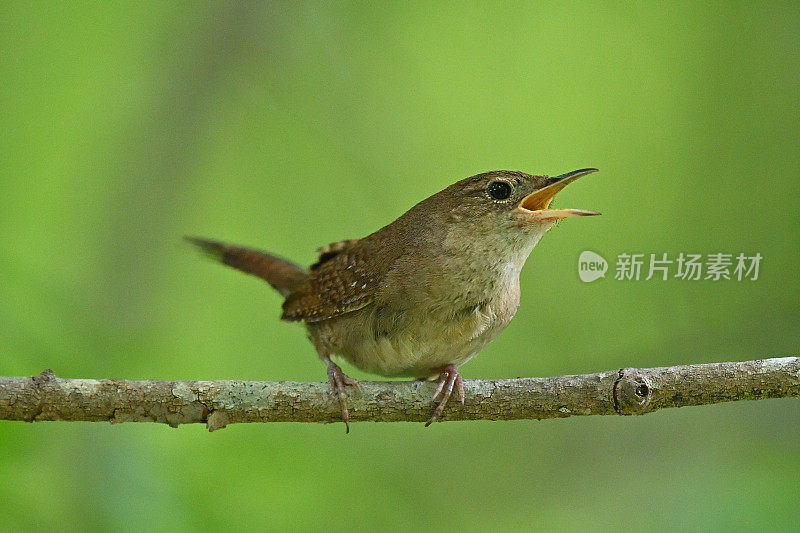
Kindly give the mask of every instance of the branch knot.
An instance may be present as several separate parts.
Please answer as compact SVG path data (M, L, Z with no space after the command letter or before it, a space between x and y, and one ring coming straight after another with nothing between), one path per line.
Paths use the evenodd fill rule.
M642 414L649 411L649 406L653 393L653 386L646 375L634 369L620 369L618 377L614 385L614 395L615 410L622 415L629 415Z

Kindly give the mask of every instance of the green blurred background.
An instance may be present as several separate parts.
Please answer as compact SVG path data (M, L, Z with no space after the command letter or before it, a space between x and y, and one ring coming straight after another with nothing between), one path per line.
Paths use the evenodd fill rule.
M33 375L48 367L63 377L181 379L324 380L324 369L299 326L278 321L280 297L261 282L201 260L180 238L192 233L260 247L308 264L320 244L364 235L393 220L416 202L462 177L497 168L554 174L589 166L601 169L561 194L557 205L599 210L603 217L567 220L542 240L522 273L522 305L510 328L461 371L466 378L544 376L615 369L797 355L799 324L800 8L795 2L763 3L342 3L264 4L152 2L87 4L5 2L0 8L0 229L0 375ZM341 425L275 424L233 426L211 435L200 425L173 429L155 424L0 423L0 528L163 530L300 529L591 530L632 527L653 530L794 529L800 521L800 400L790 399L689 408L630 418L599 417L544 421L444 423L425 430L421 424L356 424L348 436ZM764 256L758 281L615 281L612 275L591 284L578 280L577 256L588 248L613 261L618 253L760 253ZM356 378L370 377L344 366Z

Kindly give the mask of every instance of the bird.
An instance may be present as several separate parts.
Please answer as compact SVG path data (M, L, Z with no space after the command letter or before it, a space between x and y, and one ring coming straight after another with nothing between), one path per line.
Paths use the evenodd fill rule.
M427 426L441 417L455 388L462 405L465 398L459 367L471 359L509 325L520 304L520 272L529 255L545 233L565 218L596 215L601 213L579 209L551 209L551 201L566 185L598 169L586 168L551 177L504 170L481 173L456 182L412 207L397 219L366 237L336 242L319 248L317 261L307 268L267 252L198 237L184 237L212 258L228 266L263 279L284 297L281 320L303 323L320 359L325 363L330 393L338 399L347 433L350 429L346 387L359 385L332 358L346 361L367 373L438 381Z

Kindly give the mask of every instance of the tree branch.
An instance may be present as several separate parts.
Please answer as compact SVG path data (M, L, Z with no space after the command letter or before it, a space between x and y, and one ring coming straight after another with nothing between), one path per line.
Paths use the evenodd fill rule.
M58 378L49 369L34 377L0 377L0 420L55 421L160 422L174 427L189 423L206 423L210 431L238 422L336 422L341 420L341 412L337 402L329 397L326 383L234 381L150 381L72 379ZM741 362L729 362L643 369L632 368L583 375L495 380L465 380L466 403L462 406L452 398L444 414L443 420L503 420L559 418L578 415L639 415L665 408L718 403L730 401L800 396L800 357L788 357ZM351 421L426 421L432 414L435 383L417 382L361 382L359 388L347 388Z

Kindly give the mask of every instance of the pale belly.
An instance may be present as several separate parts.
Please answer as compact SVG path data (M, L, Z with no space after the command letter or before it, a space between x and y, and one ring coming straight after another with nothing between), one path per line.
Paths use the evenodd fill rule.
M472 309L466 308L454 313L450 310L424 313L414 312L411 318L407 312L390 312L369 307L328 320L308 325L309 333L314 343L365 371L384 376L403 376L425 378L437 376L443 367L450 364L460 365L469 360L497 336L508 324L513 317L518 304L518 299L510 299L504 306L497 303L476 306Z

